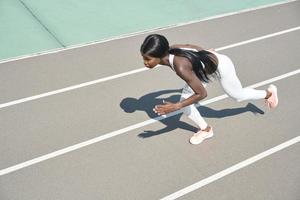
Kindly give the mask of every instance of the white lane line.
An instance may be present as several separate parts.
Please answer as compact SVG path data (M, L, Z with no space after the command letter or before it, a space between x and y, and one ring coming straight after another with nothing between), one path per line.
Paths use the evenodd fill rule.
M30 166L59 156L68 153L82 148L111 138L125 133L134 130L148 125L169 117L182 113L182 111L180 110L171 113L165 116L160 116L153 119L149 119L149 120L132 125L125 128L121 129L108 133L102 135L98 137L82 142L65 148L45 155L18 164L4 169L0 170L0 176L8 174L13 172ZM250 86L248 86L252 88L262 86L273 82L276 81L284 79L300 73L300 69L294 71L275 77L262 82L260 82ZM224 94L208 100L202 102L197 106L203 105L207 105L215 102L220 101L228 97L228 96Z
M202 180L191 185L178 191L163 198L160 199L163 200L174 200L189 193L201 188L230 174L256 162L279 151L284 149L299 142L300 142L300 136L298 136L281 144L263 152L252 157L248 159L230 167L222 171Z
M44 55L52 54L64 51L95 45L112 41L122 39L128 38L144 34L148 34L153 32L158 31L166 30L174 28L193 24L198 23L205 21L217 19L234 15L242 14L248 12L250 12L262 9L269 8L298 1L299 0L285 0L287 1L277 2L272 4L264 5L252 8L244 9L239 11L227 13L205 18L199 20L195 20L187 22L170 25L169 25L162 27L158 27L147 30L139 31L131 33L105 39L98 41L93 41L85 43L73 45L71 45L65 48L59 48L50 50L42 51L40 52L27 55L18 56L18 57L11 58L0 60L0 64L3 63L11 62L24 59L41 56Z
M0 109L3 108L23 103L50 96L66 92L85 87L89 86L103 82L119 78L133 74L148 70L147 68L140 68L138 69L123 73L107 77L91 81L68 87L41 94L23 98L5 103L0 104ZM299 30L300 26L296 27L285 30L255 38L240 42L214 49L217 51L221 51L227 49L236 47L251 43L265 39L288 33Z
M269 38L280 35L295 31L299 30L300 28L300 26L296 27L289 29L281 31L274 33L259 37L251 39L241 42L230 45L229 45L215 49L219 51L227 49L232 48L243 45L247 44L261 40Z
M41 94L28 97L12 101L6 103L0 104L0 109L3 108L31 101L42 98L58 94L70 91L81 88L97 84L103 82L115 79L133 74L147 70L147 68L142 68L138 69L123 73L107 77L91 81L68 87Z

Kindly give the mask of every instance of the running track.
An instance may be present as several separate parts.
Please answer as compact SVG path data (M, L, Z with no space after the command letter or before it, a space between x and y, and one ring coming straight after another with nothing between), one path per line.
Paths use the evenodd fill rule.
M214 126L215 137L197 146L189 145L188 140L195 128L189 120L179 115L169 116L165 119L159 118L151 111L154 105L166 98L174 102L178 99L183 82L166 67L160 67L154 70L144 70L139 53L139 46L147 34L143 34L29 58L0 63L1 96L0 125L1 140L0 151L0 199L162 199L281 199L300 199L300 177L299 134L296 130L299 119L299 79L300 67L297 60L300 49L299 1L289 3L156 31L167 36L171 43L189 43L198 44L208 48L215 48L221 53L229 55L235 63L237 72L244 86L251 86L263 89L270 83L277 84L281 100L278 109L271 111L267 110L261 101L237 103L226 97L216 81L208 86L208 100L201 102L200 110L209 123Z

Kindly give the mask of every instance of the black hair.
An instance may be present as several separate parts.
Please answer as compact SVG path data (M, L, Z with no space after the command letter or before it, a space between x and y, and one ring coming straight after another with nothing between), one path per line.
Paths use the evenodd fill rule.
M140 49L141 54L146 55L153 57L160 58L164 57L168 53L178 56L184 57L188 59L192 64L193 70L198 78L202 81L206 83L210 81L209 75L216 76L220 76L217 69L217 65L212 61L210 57L209 57L212 53L204 50L200 51L195 51L177 48L172 48L170 49L168 40L164 36L157 34L151 34L146 37ZM204 65L203 67L202 62Z
M210 81L210 76L216 77L220 76L217 69L217 65L212 61L210 57L208 56L212 54L213 53L203 50L199 51L195 51L177 48L173 48L168 50L169 53L174 55L184 57L186 58L191 62L193 70L198 78L202 81L206 83Z
M145 55L148 55L152 57L161 58L165 56L168 52L169 48L169 43L167 39L163 36L158 34L151 34L146 37L142 45L141 44L140 52Z

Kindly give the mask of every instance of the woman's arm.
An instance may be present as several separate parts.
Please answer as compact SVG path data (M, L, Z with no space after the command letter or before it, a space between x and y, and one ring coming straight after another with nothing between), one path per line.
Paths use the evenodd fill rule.
M173 111L178 110L184 107L195 103L203 99L207 96L207 92L202 83L193 71L191 63L185 58L183 57L176 57L175 64L175 70L178 76L180 77L193 89L194 93L193 95L186 99L177 103L173 103L167 102L163 105L159 105L155 106L154 111L160 115L163 115Z
M186 58L181 57L177 59L184 60L186 60L184 62L182 61L179 63L183 63L177 67L175 67L175 70L178 76L184 80L192 89L194 92L194 94L190 97L180 102L178 102L180 108L193 104L207 97L207 92L205 88L200 80L193 71L192 69L192 65L191 64Z

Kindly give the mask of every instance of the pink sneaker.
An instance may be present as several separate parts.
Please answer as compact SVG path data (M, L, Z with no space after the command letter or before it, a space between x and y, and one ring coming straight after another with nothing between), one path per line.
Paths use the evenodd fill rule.
M276 86L271 84L268 88L267 91L271 93L271 95L267 100L266 98L266 103L269 108L272 109L276 107L277 107L278 103L277 87Z
M206 131L199 130L198 132L193 135L190 139L190 143L196 145L196 144L200 144L202 142L206 139L213 137L213 129L211 128L208 132Z

